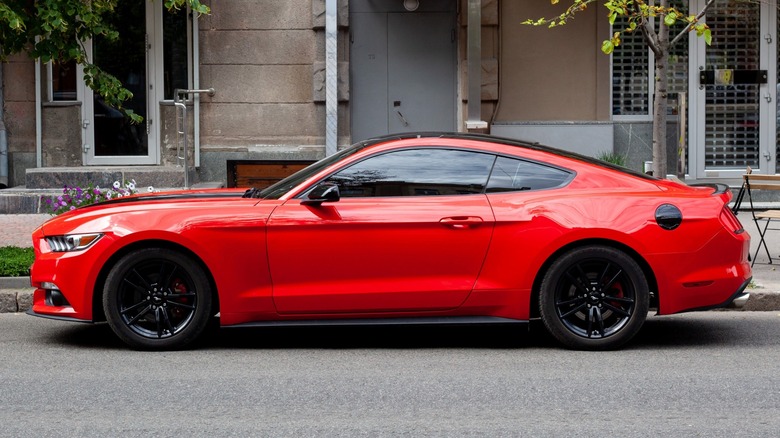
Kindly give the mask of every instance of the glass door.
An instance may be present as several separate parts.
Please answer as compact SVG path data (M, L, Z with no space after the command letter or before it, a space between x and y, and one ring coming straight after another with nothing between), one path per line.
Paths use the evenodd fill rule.
M697 44L704 54L699 56L698 78L698 121L697 162L698 178L739 178L748 166L759 172L774 171L773 158L769 145L771 139L765 138L769 130L769 106L774 96L769 94L768 79L768 45L764 37L768 32L768 25L765 21L767 4L738 0L726 0L714 2L706 12L706 22L712 30L712 45L706 46L702 38L697 39Z
M93 62L120 80L126 88L133 93L133 97L124 104L125 108L145 118L142 123L133 123L127 115L103 101L99 95L88 90L85 94L85 126L86 132L84 149L87 164L117 165L140 164L156 164L158 155L155 136L150 134L153 117L152 107L149 103L152 88L148 72L152 70L149 65L147 29L147 25L150 21L150 15L146 11L151 2L144 2L148 7L141 7L135 2L118 2L114 13L107 18L119 33L119 38L113 42L98 36L91 41Z

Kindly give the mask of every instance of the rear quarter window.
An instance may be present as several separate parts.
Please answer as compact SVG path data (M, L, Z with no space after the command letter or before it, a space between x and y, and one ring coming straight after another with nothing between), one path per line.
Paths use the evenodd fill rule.
M487 193L549 189L563 186L569 182L573 176L572 172L538 163L506 157L498 157L488 182L486 189Z

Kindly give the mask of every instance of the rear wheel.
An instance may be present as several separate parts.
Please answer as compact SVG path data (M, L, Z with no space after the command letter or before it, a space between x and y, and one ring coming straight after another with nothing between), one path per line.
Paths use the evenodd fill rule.
M540 313L546 329L560 342L570 348L589 350L604 350L618 348L635 336L645 321L649 305L649 289L647 280L642 270L635 260L620 250L605 246L588 246L574 249L556 259L546 273L541 284Z
M108 323L119 338L133 348L148 350L160 350L179 349L188 346L202 334L210 319L212 303L212 291L207 277L196 260L180 252L163 248L148 248L132 252L123 257L110 271L104 288L103 305Z

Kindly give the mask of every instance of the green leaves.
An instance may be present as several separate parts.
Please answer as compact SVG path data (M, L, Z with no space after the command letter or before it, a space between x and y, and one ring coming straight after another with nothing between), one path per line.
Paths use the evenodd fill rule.
M615 47L619 46L621 41L620 37L621 33L619 32L615 32L610 40L605 40L602 44L601 51L606 54L611 54L614 50Z
M678 13L673 10L666 14L665 18L664 16L664 21L667 26L673 26L676 22L678 18Z
M608 55L612 53L614 51L615 45L610 40L606 40L604 41L603 41L601 49L603 53Z
M123 109L122 104L132 97L132 93L123 86L120 81L89 62L89 58L84 46L84 42L98 35L113 41L121 36L112 28L108 19L113 12L119 0L0 0L0 62L15 53L26 52L33 58L38 58L43 62L57 61L64 63L72 60L83 66L85 83L97 93L108 104L122 111L135 122L141 122L143 118L129 110ZM169 9L186 8L188 4L192 11L199 15L210 13L210 8L197 0L155 0L164 2L164 6ZM139 2L137 7L143 7L143 2Z
M698 36L704 38L706 44L711 45L712 39L711 31L706 24L697 22L699 17L681 12L673 7L663 6L644 0L608 0L603 4L607 11L608 22L614 27L616 23L624 23L624 27L615 29L613 36L608 40L603 41L601 48L602 52L610 55L621 42L620 35L624 33L631 33L643 26L653 34L653 20L657 24L659 20L668 28L680 24L684 24L688 27L682 32L695 30ZM595 0L570 0L571 4L563 13L554 18L527 19L521 24L538 26L543 25L554 27L566 24L568 20L573 18L575 14L583 10ZM553 5L557 4L560 0L550 0Z
M712 41L712 36L710 28L704 23L698 23L693 28L696 32L698 37L704 37L706 45L711 45Z

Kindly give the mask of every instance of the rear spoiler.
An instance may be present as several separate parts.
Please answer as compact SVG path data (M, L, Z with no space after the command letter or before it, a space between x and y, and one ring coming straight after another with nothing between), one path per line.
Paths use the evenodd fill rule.
M716 196L720 197L724 204L729 204L734 196L730 188L727 184L717 183L700 183L698 184L692 184L691 187L706 187L711 188L714 190L711 196ZM742 202L738 198L738 202ZM737 196L740 198L741 194Z
M730 187L726 184L718 183L699 183L695 184L691 184L690 186L695 187L710 187L714 189L713 196L721 195L729 191Z

